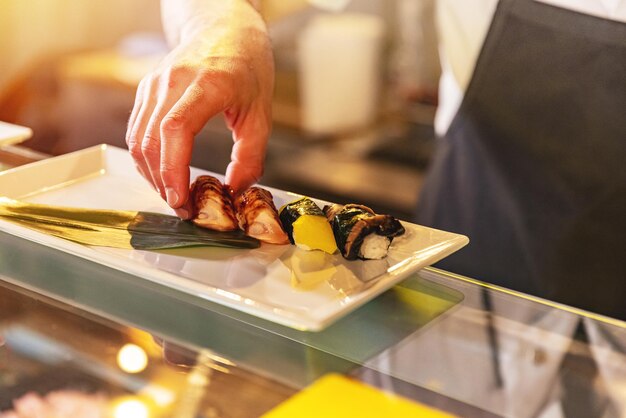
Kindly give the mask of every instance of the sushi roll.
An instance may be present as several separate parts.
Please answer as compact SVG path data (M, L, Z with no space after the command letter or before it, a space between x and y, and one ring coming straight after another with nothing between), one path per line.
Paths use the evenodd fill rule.
M291 243L296 245L300 248L307 250L321 250L329 254L335 253L337 248L331 227L322 211L316 203L307 197L303 197L282 207L279 214L279 217Z
M390 215L375 214L373 210L366 206L354 204L342 205L335 204L324 207L324 212L331 225L336 243L344 258L349 260L360 259L381 259L387 256L388 250L393 238L404 233L405 229L397 219Z
M231 193L228 187L224 185L215 177L208 175L200 175L190 187L190 199L192 203L193 211L192 221L198 226L214 230L223 231L231 231L239 228Z
M277 210L274 204L272 194L266 190L256 186L248 189L238 196L235 200L235 207L240 228L241 227L247 235L268 243L275 244L288 244L289 240L280 222Z

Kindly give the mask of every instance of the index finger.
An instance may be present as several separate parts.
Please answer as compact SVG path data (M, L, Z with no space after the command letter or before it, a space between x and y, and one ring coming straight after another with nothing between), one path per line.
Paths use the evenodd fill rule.
M197 85L193 85L188 88L163 119L160 126L161 134L161 148L160 171L161 177L165 190L168 204L173 208L180 208L187 202L189 190L189 165L191 160L194 136L199 132L209 119L221 111L223 104L203 88Z

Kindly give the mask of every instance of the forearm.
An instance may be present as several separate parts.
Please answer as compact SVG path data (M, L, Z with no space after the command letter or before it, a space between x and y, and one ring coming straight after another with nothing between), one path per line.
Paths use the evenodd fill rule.
M168 41L172 46L178 45L187 35L228 17L229 16L237 15L238 11L244 8L254 7L257 11L260 9L260 0L161 0L161 11L163 28Z

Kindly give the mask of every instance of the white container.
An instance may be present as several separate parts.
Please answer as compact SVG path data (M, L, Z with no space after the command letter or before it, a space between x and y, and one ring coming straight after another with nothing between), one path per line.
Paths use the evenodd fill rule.
M334 134L361 128L373 123L377 115L381 77L381 57L385 26L382 18L374 15L366 14L326 14L314 18L302 32L298 44L299 86L301 102L301 117L302 127L307 131L314 134Z

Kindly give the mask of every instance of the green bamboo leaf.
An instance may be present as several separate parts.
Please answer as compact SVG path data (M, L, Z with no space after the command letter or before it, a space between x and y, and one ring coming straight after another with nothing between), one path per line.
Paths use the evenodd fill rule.
M14 223L43 233L86 245L110 247L128 249L133 249L130 232L121 229L107 228L98 229L96 228L70 227L63 225L16 218L10 218L9 220Z
M110 246L120 248L153 249L173 248L199 245L242 248L257 248L260 244L259 240L247 236L241 231L216 231L200 228L188 221L184 221L174 216L148 212L143 212L74 208L28 203L0 197L0 217L4 217L29 228L63 238L89 245Z

